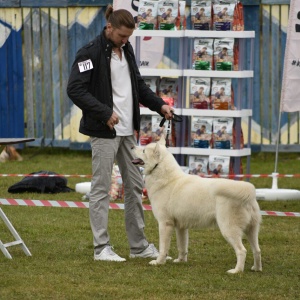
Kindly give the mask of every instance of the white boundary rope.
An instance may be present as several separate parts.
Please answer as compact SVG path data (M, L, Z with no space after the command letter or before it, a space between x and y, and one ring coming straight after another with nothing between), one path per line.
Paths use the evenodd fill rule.
M90 203L86 202L62 201L48 200L40 200L22 199L0 198L0 205L19 206L25 206L48 207L52 207L75 208L88 208ZM265 216L269 216L292 217L300 217L300 213L296 212L289 212L267 211L260 211L261 215ZM109 209L124 210L124 204L120 203L110 203ZM147 211L153 210L152 209L151 205L143 204L143 209Z
M277 174L239 174L219 175L204 175L201 177L206 177L210 178L210 177L231 178L300 178L300 174L279 174L275 173ZM87 175L67 174L0 174L0 177L52 177L58 177L79 178L90 178L93 176L91 175Z

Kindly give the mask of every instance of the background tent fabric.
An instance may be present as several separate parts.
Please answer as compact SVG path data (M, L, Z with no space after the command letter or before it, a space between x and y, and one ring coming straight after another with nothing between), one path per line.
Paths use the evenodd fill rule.
M288 22L287 40L285 54L284 67L282 87L281 102L281 112L293 112L300 111L300 47L300 1L291 0L290 6L289 23Z

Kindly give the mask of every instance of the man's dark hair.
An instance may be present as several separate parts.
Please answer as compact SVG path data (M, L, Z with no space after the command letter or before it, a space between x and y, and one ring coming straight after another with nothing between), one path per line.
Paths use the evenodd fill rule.
M127 28L134 29L135 27L135 22L133 17L131 13L128 11L124 9L119 9L114 11L112 5L108 5L105 14L105 16L108 23L111 23L112 27L116 28L120 28L123 26Z

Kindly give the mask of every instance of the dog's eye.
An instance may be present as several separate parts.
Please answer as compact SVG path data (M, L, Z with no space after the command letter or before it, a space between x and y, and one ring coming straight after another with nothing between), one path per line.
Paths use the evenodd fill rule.
M143 149L143 153L145 153L145 149Z

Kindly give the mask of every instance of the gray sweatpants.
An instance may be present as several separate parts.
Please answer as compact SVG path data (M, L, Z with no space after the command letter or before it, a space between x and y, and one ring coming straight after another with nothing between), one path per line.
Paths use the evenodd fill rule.
M132 164L133 155L131 147L136 145L136 140L134 136L118 137L111 139L107 139L91 137L92 159L92 178L89 205L90 222L93 235L93 242L95 251L100 252L105 246L110 245L110 241L108 231L108 220L110 196L109 192L111 185L111 178L113 165L116 160L119 167L124 187L125 217L125 223L126 231L130 248L130 252L135 254L140 252L147 248L148 243L144 234L144 216L141 197L142 196L143 180L139 168Z

